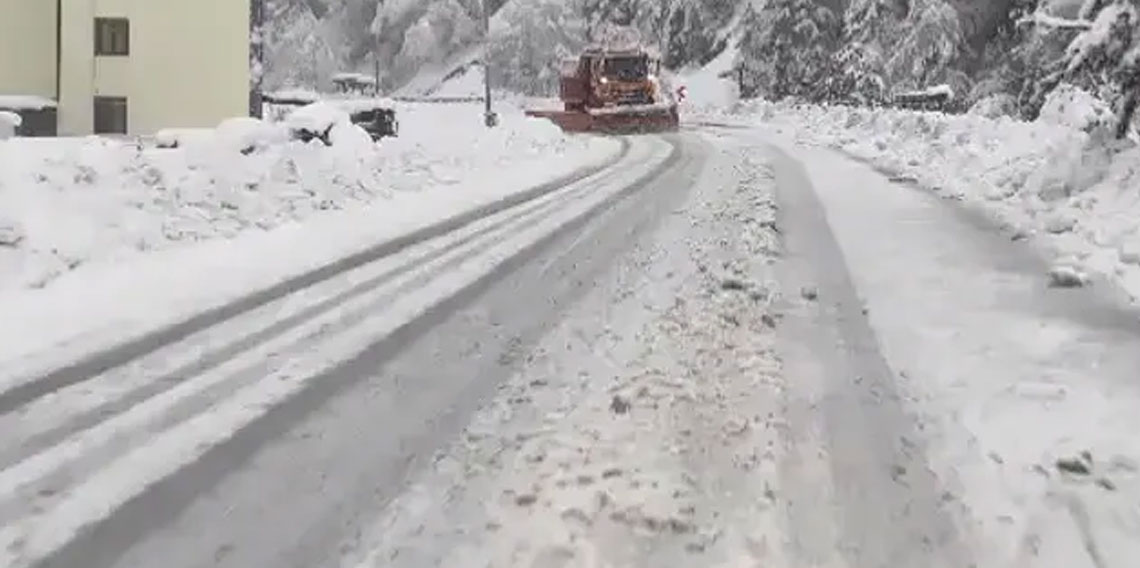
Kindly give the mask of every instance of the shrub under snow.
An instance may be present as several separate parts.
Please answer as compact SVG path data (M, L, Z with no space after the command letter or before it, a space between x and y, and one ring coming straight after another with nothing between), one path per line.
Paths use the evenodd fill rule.
M1061 84L1047 96L1039 117L1040 121L1088 132L1101 128L1112 128L1114 123L1114 114L1109 105L1082 89L1069 84Z

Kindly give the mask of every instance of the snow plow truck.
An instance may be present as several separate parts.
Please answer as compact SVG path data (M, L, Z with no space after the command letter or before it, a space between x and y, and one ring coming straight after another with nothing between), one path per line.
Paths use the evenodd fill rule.
M632 133L669 132L679 130L678 106L660 80L661 61L640 47L617 48L594 47L584 51L579 57L564 61L560 73L560 98L563 108L559 110L527 110L526 115L549 119L566 132Z

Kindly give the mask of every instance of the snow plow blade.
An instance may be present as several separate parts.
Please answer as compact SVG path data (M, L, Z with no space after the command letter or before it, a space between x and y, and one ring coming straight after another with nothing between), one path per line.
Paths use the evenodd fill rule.
M566 133L588 133L631 134L673 132L679 130L679 117L675 106L655 106L641 107L618 107L583 111L529 110L525 112L527 116L551 120Z

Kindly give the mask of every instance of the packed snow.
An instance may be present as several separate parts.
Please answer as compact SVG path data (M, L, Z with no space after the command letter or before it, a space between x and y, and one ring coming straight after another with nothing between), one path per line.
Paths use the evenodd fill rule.
M770 175L763 163L737 151L720 154L714 167L705 168L691 194L617 266L600 276L566 319L555 325L474 417L462 436L431 458L428 468L410 479L410 488L387 509L342 564L344 568L438 566L782 566L787 485L781 474L787 390L774 349L777 288L771 264L778 248ZM759 185L739 190L739 175Z
M22 117L14 112L0 110L0 140L4 140L14 136L19 128L22 124Z
M86 337L109 325L136 330L180 317L430 223L616 155L617 141L567 137L547 121L525 118L519 109L501 108L504 123L497 129L484 128L479 108L472 105L400 105L401 136L375 143L335 111L315 109L307 112L340 125L332 146L281 139L280 127L250 119L232 119L213 131L166 132L167 142L179 141L178 148L157 148L153 141L98 138L11 139L0 142L0 310L0 342L6 362L68 340ZM177 274L217 274L216 278L200 279ZM130 305L117 305L122 297L133 297Z
M465 67L456 75L445 80L436 88L430 91L430 96L439 97L483 97L485 89L484 82L484 67L472 64Z
M1032 250L978 225L977 220L923 191L892 184L887 177L836 152L822 149L792 150L803 162L821 200L883 354L898 377L894 379L910 411L920 419L931 462L951 511L970 540L979 566L1090 567L1128 567L1140 549L1134 535L1140 519L1140 479L1133 465L1140 459L1140 447L1130 434L1140 428L1135 409L1140 400L1134 381L1140 354L1134 348L1140 326L1095 290L1058 290L1051 287L1080 285L1083 276L1071 267L1045 270Z
M1038 121L1026 122L1003 116L992 118L981 112L959 115L886 109L759 102L738 105L735 113L704 113L702 117L733 120L795 135L801 142L832 147L872 164L897 179L908 179L948 199L959 200L993 218L1016 239L1029 239L1057 262L1116 283L1136 301L1140 301L1140 265L1133 254L1140 245L1140 195L1133 191L1140 168L1140 150L1133 139L1112 141L1113 116L1105 104L1077 88L1063 85L1048 98Z
M57 104L54 100L44 97L32 95L0 95L0 110L23 111L38 111L47 109L56 108Z
M1125 140L1113 140L1115 118L1110 106L1079 88L1064 83L1046 99L1040 118L1032 122L1010 118L1006 102L996 98L964 115L753 100L720 112L709 109L688 119L753 127L801 158L819 184L834 186L832 221L892 365L900 370L913 407L927 422L934 447L933 466L949 489L960 493L962 522L977 540L979 554L1002 565L1125 567L1138 552L1134 537L1140 524L1140 484L1136 475L1140 449L1129 436L1138 426L1132 418L1139 397L1128 381L1128 349L1122 346L1134 323L1105 324L1103 318L1133 321L1126 307L1112 303L1120 290L1135 303L1140 301L1140 195L1136 191L1140 160L1135 131ZM948 212L960 207L984 216L982 231L994 230L1026 259L1040 255L1045 264L1027 277L973 272L976 288L955 285L971 302L928 299L929 308L901 314L891 306L905 302L908 282L928 282L913 294L937 295L933 283L962 280L953 274L969 256L979 227L966 228ZM981 305L1004 287L1025 285L1043 288L1096 288L1089 292L1111 305L1087 308L1076 322L1035 323L1013 313L998 315L1011 307ZM937 219L921 217L903 196L885 190L889 182L902 183L947 200ZM883 225L884 210L915 221L920 230L868 236L868 227ZM873 166L862 174L840 156ZM906 262L896 259L908 245L917 256ZM874 239L897 239L898 245L873 245ZM915 333L931 335L926 346L915 342ZM839 152L829 158L812 147Z
M738 79L734 70L734 65L738 57L738 50L731 46L706 66L695 69L684 70L673 80L674 88L684 88L684 99L679 102L680 108L686 113L713 111L732 107L739 99Z

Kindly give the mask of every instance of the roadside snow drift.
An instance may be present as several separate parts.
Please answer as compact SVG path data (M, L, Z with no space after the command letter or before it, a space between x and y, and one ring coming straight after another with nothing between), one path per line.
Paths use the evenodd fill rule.
M307 143L285 139L278 126L247 119L232 119L214 130L164 132L154 140L114 140L102 138L12 139L0 141L0 314L0 376L6 364L34 353L54 353L61 343L90 342L100 329L114 329L123 338L252 291L440 220L610 158L621 148L615 140L568 137L548 122L526 118L518 109L500 108L503 120L499 128L486 129L481 122L481 108L471 105L400 105L401 136L374 143L358 127L342 122L334 126L329 147L317 139Z
M325 122L334 145L290 141L283 127L250 119L230 119L214 130L160 132L158 145L178 148L158 148L150 141L124 141L99 138L13 139L0 142L0 290L44 286L63 273L89 263L125 260L137 254L211 239L230 238L249 230L266 230L325 211L352 208L399 191L417 191L431 186L459 184L472 174L531 162L553 160L579 161L588 143L570 140L545 123L508 114L503 128L488 131L480 126L478 109L464 107L400 108L404 135L374 144L362 130L316 104L289 122Z
M871 163L883 171L985 212L1011 231L1013 239L1031 238L1065 269L1098 274L1121 285L1135 301L1140 301L1140 191L1140 151L1133 141L1111 140L1111 112L1095 99L1073 88L1060 88L1048 102L1040 119L1031 123L1005 117L988 118L980 113L957 116L928 112L842 107L825 107L776 103L755 103L739 108L762 124L794 134L800 142L829 146Z

